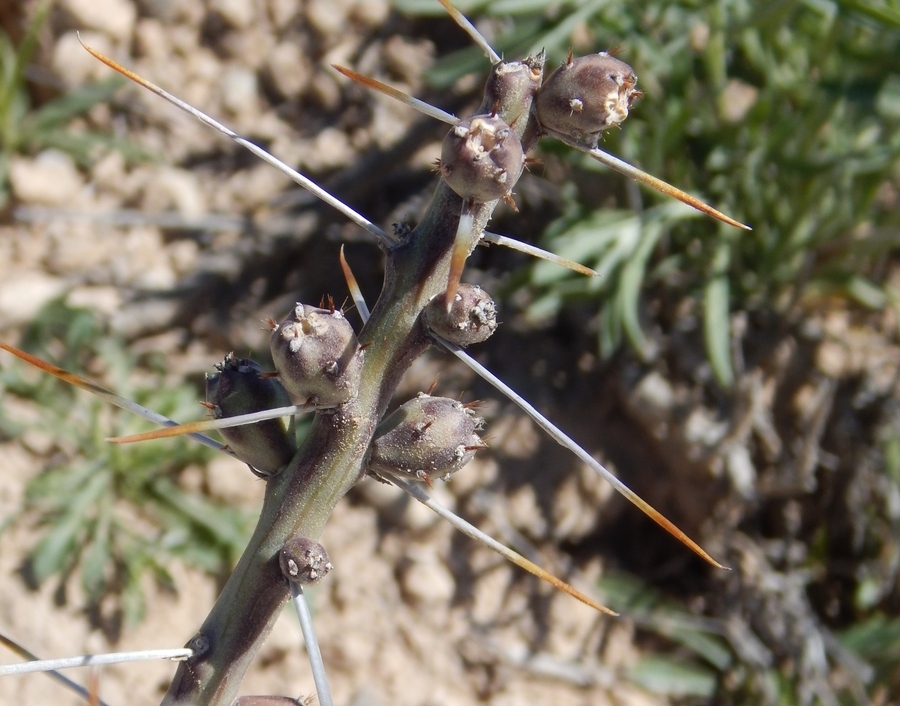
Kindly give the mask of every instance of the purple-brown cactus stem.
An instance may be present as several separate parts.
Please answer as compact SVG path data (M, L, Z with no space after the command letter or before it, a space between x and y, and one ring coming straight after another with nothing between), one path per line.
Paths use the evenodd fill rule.
M572 59L572 55L544 81L535 99L535 111L541 128L551 132L570 137L592 147L596 146L603 131L619 125L627 116L634 102L642 96L642 92L636 89L637 76L629 65L605 52Z
M365 474L365 463L373 434L405 370L431 343L419 315L430 300L446 291L452 253L462 207L462 198L441 180L423 220L398 245L388 249L383 290L358 339L368 346L364 357L357 396L326 413L317 414L303 443L289 465L268 480L260 518L250 542L200 630L210 643L204 655L181 662L163 703L169 706L179 703L231 706L244 674L290 595L277 556L290 536L318 538L337 501ZM530 70L526 62L520 62L525 71L498 73L492 88L499 118L513 120L504 106L527 110L510 128L518 135L537 133L529 109L538 81L514 80ZM471 249L486 225L497 201L474 205Z
M217 372L206 376L206 403L217 419L289 406L291 401L287 391L278 379L265 375L261 366L249 359L240 359L230 352L221 363L216 365ZM219 431L237 457L249 465L253 471L262 477L274 474L289 462L297 450L293 419L286 423L282 420L270 420L248 425L230 427Z

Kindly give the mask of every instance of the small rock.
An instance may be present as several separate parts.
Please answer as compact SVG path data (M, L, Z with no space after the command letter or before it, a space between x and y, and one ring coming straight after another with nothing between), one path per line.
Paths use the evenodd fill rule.
M347 17L347 10L346 3L333 0L311 0L308 4L306 13L309 24L318 32L325 37L332 37L346 31Z
M247 465L231 457L220 454L205 467L206 484L213 496L233 506L242 507L254 506L254 503L261 502L265 491L265 484L256 481L249 471Z
M135 4L126 0L63 0L62 4L75 18L78 23L83 27L100 31L117 40L123 41L129 39L136 19L136 8Z
M350 18L369 28L380 28L386 21L390 11L389 3L384 0L357 0L350 10Z
M37 272L21 272L8 274L0 284L0 328L26 323L33 319L44 305L62 293L65 287L63 280Z
M122 307L122 293L119 288L108 286L83 286L72 290L67 296L66 300L67 306L86 308L110 316Z
M651 371L643 377L635 387L632 393L634 404L640 407L643 412L657 420L665 420L669 418L675 403L675 392L670 382L657 371Z
M842 343L832 340L826 340L817 348L815 357L816 363L816 367L824 374L833 379L840 379L844 377L849 367L849 355L847 349Z
M268 0L268 13L277 29L284 30L295 18L299 8L298 3L294 0Z
M10 181L15 197L26 203L59 206L72 202L83 186L82 178L70 156L57 150L46 150L33 159L16 156L12 158L10 166Z
M235 66L227 69L222 79L222 97L223 105L231 112L236 115L247 113L259 113L258 90L257 78L255 73L243 67Z
M336 128L325 128L314 138L314 153L308 161L309 166L316 171L344 166L353 159L354 154L346 133Z
M254 3L243 0L214 0L211 4L212 9L219 12L226 21L233 27L237 29L243 29L249 26L253 22L256 17L256 13Z
M162 212L174 209L184 216L193 217L201 216L207 212L207 205L196 174L185 170L172 167L160 167L156 172L155 177L148 185L145 195L143 207L149 212Z
M164 61L171 51L171 43L165 27L161 21L145 18L138 21L135 32L137 49L143 56L155 62Z
M383 58L386 68L393 76L411 86L417 86L420 82L421 74L433 64L435 48L431 42L417 41L415 42L399 36L392 36L385 42L383 50Z
M427 603L448 604L453 597L455 590L455 580L446 566L432 550L424 548L420 551L412 550L408 553L409 563L402 573L401 578L402 587L405 594L416 602Z
M178 0L139 0L139 5L142 13L166 23L171 24L176 20L186 4Z
M309 61L300 48L295 42L280 42L268 55L266 65L271 79L280 93L288 98L300 95L305 89L308 84L312 69Z
M748 500L756 498L756 488L757 472L748 448L742 444L735 444L727 451L726 460L726 469L734 489L743 497Z

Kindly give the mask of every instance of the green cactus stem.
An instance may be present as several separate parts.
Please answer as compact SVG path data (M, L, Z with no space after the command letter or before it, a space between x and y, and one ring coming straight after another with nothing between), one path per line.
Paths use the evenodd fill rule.
M269 480L259 521L245 552L199 631L209 645L201 655L181 663L162 704L202 704L210 706L230 706L245 672L290 595L277 558L291 536L318 538L337 501L365 474L365 463L374 432L405 370L432 342L419 316L424 307L446 289L453 247L463 200L441 180L423 220L395 246L388 248L384 286L369 320L358 336L362 345L368 345L362 363L361 380L356 397L326 413L318 413L303 444L287 467ZM530 107L541 76L542 59L494 65L489 81L491 100L478 113L496 112L520 138L527 133L524 149L538 133L530 118ZM483 230L498 201L474 205L472 239Z

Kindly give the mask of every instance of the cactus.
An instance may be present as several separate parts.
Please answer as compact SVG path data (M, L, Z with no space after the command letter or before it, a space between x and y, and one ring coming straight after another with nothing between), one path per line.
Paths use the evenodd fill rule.
M286 392L299 404L317 408L315 418L303 443L296 450L288 430L278 422L263 422L224 433L232 451L266 479L266 493L258 524L244 553L208 616L188 644L196 648L192 656L180 664L163 704L232 704L244 673L297 584L318 581L332 566L316 541L337 502L368 473L384 478L406 476L429 483L458 471L484 445L477 433L483 422L471 409L451 399L421 395L385 416L398 383L412 362L436 342L452 350L485 340L497 328L494 304L484 292L459 281L466 259L480 241L493 212L501 201L511 202L512 189L524 169L527 153L544 133L574 140L593 153L600 132L623 121L637 96L636 77L625 64L603 53L569 61L542 86L543 55L493 63L481 106L472 117L453 122L437 166L441 176L426 214L418 225L387 236L360 216L353 219L378 236L387 258L382 292L363 328L356 334L339 309L298 304L280 324L272 323L271 344L278 381L265 375L256 364L229 356L208 381L208 403L219 418L287 405ZM613 481L627 497L711 563L715 561L619 482ZM160 95L166 93L91 50L99 58ZM260 155L261 151L203 115L202 119ZM574 446L561 432L555 439Z
M421 222L396 244L388 246L385 278L382 293L358 339L368 346L362 359L358 389L346 401L327 411L317 414L304 443L284 470L269 479L260 520L246 550L198 634L210 644L206 651L180 665L163 703L229 704L243 674L289 595L278 561L280 550L294 536L318 538L335 504L366 472L366 463L378 423L385 413L396 386L409 365L432 344L420 314L429 302L446 291L464 199L443 179L437 187L429 210ZM520 71L492 71L490 82L497 99L478 113L485 114L498 105L520 110L532 102L535 83L516 79L533 75L529 63L513 64ZM496 195L485 202L472 200L469 211L474 226L462 246L468 255L498 202ZM520 120L510 130L522 135L531 120ZM497 118L505 118L502 106Z
M360 348L349 332L324 344L327 354L316 348L310 369L315 375L336 376L358 365L360 371L347 381L322 388L306 386L307 370L295 378L290 355L304 351L303 337L316 328L315 319L339 318L336 311L311 310L299 303L293 315L273 330L273 357L286 387L293 395L330 408L319 412L297 454L281 472L269 478L261 517L247 549L199 632L208 649L181 664L163 703L229 704L243 673L289 595L279 560L284 547L297 537L317 539L335 503L368 472L379 475L406 474L427 481L456 472L483 444L475 432L482 422L456 401L424 395L406 403L381 423L398 382L410 364L447 330L447 319L457 319L457 330L468 330L472 307L463 306L462 316L454 308L462 266L476 245L499 200L507 199L524 166L525 155L541 134L541 125L532 109L542 75L543 55L517 62L495 62L489 77L482 106L473 117L457 122L447 135L438 168L442 176L425 217L415 228L382 240L387 259L382 293L359 335ZM621 122L637 94L632 73L616 84L623 96L615 101L616 114L604 117L604 127ZM474 303L479 328L489 336L494 327L489 305ZM435 316L435 308L443 310L446 317Z

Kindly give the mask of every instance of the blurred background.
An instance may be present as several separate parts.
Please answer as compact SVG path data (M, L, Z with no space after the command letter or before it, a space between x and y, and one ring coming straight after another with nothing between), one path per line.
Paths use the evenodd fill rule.
M616 620L598 616L458 535L393 489L364 480L337 509L323 540L337 569L312 594L323 652L339 704L900 704L900 419L898 318L900 219L900 8L894 0L658 2L498 0L458 3L507 60L546 50L548 73L568 55L610 50L635 68L644 97L599 146L754 227L739 232L633 183L563 145L544 139L514 195L518 210L498 208L491 230L539 245L598 270L593 279L493 246L476 251L464 275L498 299L503 325L491 340L470 351L732 570L718 572L695 559L481 381L440 353L419 359L398 391L398 404L437 380L436 394L479 401L491 448L434 493L463 516L622 613ZM76 36L214 117L306 174L382 226L419 220L429 200L445 127L341 78L329 65L347 65L463 117L477 107L489 63L434 0L54 0L0 4L0 338L176 419L200 419L204 374L230 350L269 365L264 317L282 317L295 302L347 297L337 257L341 243L371 305L379 293L383 257L371 238L240 148L157 97L123 81L85 52ZM180 646L199 625L252 530L264 486L244 466L180 440L112 448L103 439L148 426L1 354L0 362L0 630L45 657L106 650ZM295 623L284 618L254 665L242 692L305 695L313 691ZM112 703L158 703L174 669L164 665L104 669L100 695ZM0 699L10 703L78 703L46 676L0 681Z

